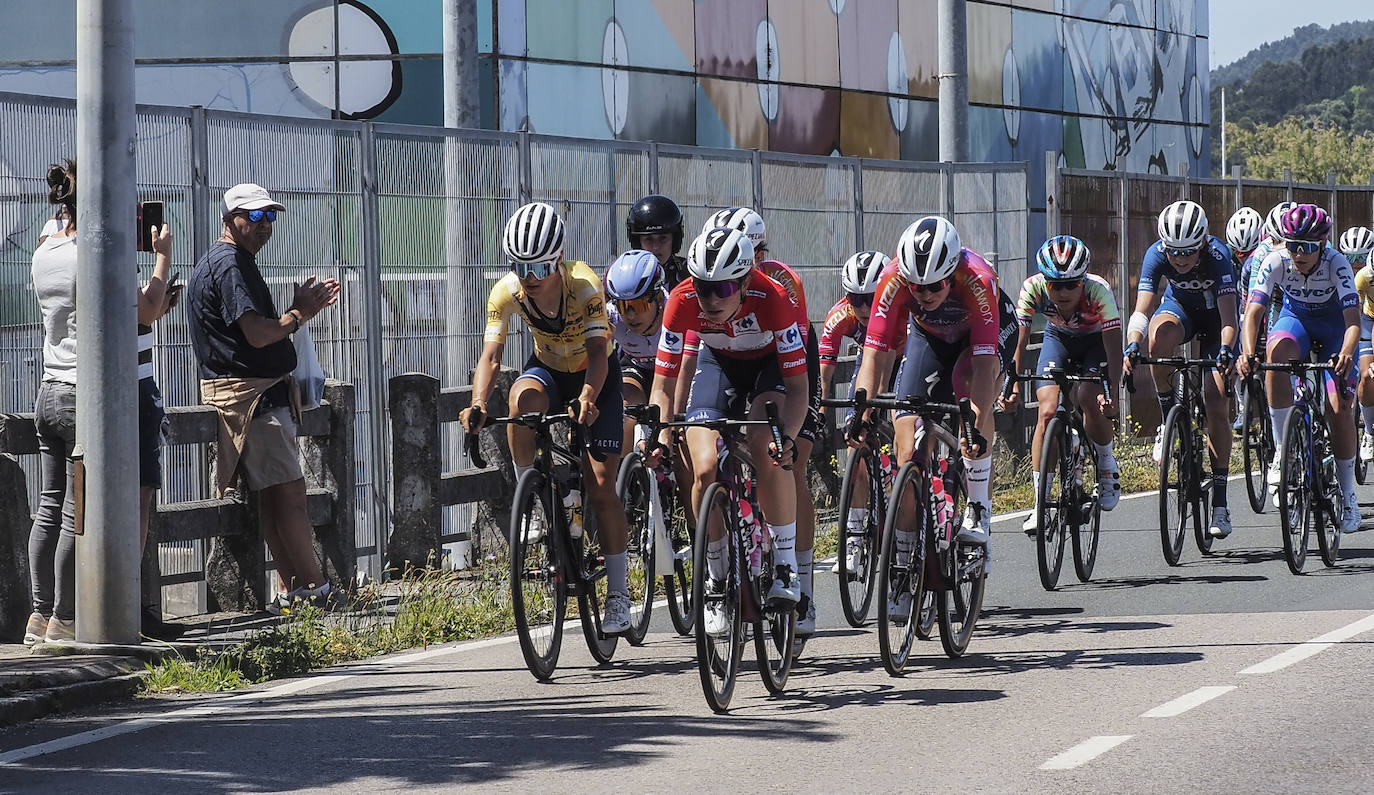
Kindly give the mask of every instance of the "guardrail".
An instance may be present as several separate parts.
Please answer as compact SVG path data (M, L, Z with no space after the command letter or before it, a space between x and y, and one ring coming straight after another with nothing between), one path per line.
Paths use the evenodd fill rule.
M255 611L266 605L267 567L255 493L239 491L237 496L157 505L151 519L143 566L144 580L163 586L206 580L210 612L228 610ZM321 407L304 412L297 432L301 439L301 459L307 485L307 510L328 579L338 587L350 586L355 577L355 455L354 442L355 386L329 380ZM0 414L0 637L18 636L30 611L27 542L32 522L24 474L14 457L38 453L39 445L32 414ZM167 408L170 444L216 444L218 432L216 409L206 406ZM201 571L164 577L160 573L156 552L157 543L209 539L213 544Z

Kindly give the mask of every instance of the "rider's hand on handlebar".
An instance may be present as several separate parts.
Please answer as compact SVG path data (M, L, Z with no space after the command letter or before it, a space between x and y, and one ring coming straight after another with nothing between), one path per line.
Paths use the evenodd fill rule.
M785 469L789 469L796 463L796 451L795 440L785 434L782 437L782 446L780 451L775 442L769 441L769 453L775 466L779 466Z
M1229 345L1223 344L1219 348L1216 358L1217 367L1225 374L1229 373L1235 361L1235 355L1232 349Z
M1141 356L1140 346L1139 342L1130 342L1123 351L1123 366L1124 372L1128 375L1132 374L1134 367L1139 360Z
M1004 413L1010 413L1016 409L1020 402L1020 388L1017 384L1006 397L999 397L997 401L997 409Z
M1249 378L1251 373L1255 371L1257 362L1257 357L1253 354L1243 355L1237 360L1237 371L1242 378Z
M467 407L460 411L459 422L468 434L474 434L480 431L485 424L486 418L486 414L482 407L479 403L478 405Z
M1335 368L1338 376L1343 379L1346 377L1354 363L1352 358L1349 354L1341 353L1333 357L1332 362Z
M1119 413L1119 403L1110 395L1101 393L1098 397L1098 405L1103 415L1110 419L1114 419L1118 417Z
M585 426L591 426L596 420L599 414L594 398L589 395L589 390L584 390L574 404L570 408L570 413L575 421Z

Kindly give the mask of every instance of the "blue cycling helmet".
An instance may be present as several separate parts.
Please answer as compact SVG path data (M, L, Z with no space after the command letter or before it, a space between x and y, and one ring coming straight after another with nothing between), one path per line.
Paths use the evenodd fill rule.
M1040 271L1047 279L1053 281L1081 279L1087 272L1091 259L1089 248L1078 238L1068 235L1059 235L1046 240L1036 255L1036 261Z
M656 295L662 292L664 285L664 273L655 255L645 250L633 249L623 252L610 266L606 274L605 287L607 296L614 300L631 300L650 294Z

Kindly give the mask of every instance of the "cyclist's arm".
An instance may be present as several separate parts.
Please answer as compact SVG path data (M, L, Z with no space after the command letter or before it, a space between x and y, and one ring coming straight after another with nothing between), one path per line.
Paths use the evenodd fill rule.
M1162 296L1151 290L1140 289L1137 293L1137 299L1135 308L1128 331L1126 339L1126 344L1143 342L1148 331L1148 321L1160 304ZM1138 317L1145 319L1144 328L1140 328Z
M1106 354L1108 375L1108 385L1110 392L1107 398L1115 402L1120 394L1122 374L1123 347L1123 336L1120 326L1110 329L1106 329L1101 332L1104 349Z
M1246 309L1242 327L1243 334L1242 339L1242 349L1247 357L1255 355L1258 339L1258 330L1261 326L1267 310L1267 302L1256 300L1252 298ZM1358 322L1355 327L1358 329Z
M1354 358L1362 332L1360 319L1361 309L1356 305L1355 307L1344 307L1343 312L1346 328L1341 353L1345 356Z
M504 342L488 341L484 344L473 374L472 395L469 407L464 409L460 415L460 420L465 429L472 430L468 421L469 415L474 408L479 409L485 414L490 415L486 405L499 369L504 349Z
M1232 293L1219 296L1217 303L1222 322L1220 335L1222 344L1233 350L1235 349L1238 336L1236 325L1234 320L1237 316L1237 296Z
M1013 377L1023 372L1023 364L1024 355L1030 339L1032 331L1030 325L1018 323L1018 333L1016 345L1013 355L1013 361L1012 372L1008 374L1011 384L1008 391L1007 408L1011 407L1020 400L1022 384Z
M783 431L790 439L796 439L806 419L809 403L809 376L804 370L799 374L784 376L783 382L786 393L782 410L782 417Z
M997 379L1001 370L1001 363L997 355L976 355L971 357L971 389L970 396L975 416L975 426L987 442L988 448L983 450L981 458L991 454L990 444L993 438L994 424L992 405L997 389Z
M581 394L582 399L589 403L595 403L604 385L609 368L608 363L607 339L603 337L589 337L585 340L588 362Z

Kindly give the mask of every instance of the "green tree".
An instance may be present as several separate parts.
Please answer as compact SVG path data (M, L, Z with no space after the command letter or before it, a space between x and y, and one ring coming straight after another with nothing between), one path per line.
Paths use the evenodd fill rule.
M1286 168L1291 169L1295 180L1303 182L1325 183L1330 173L1335 173L1338 184L1367 184L1374 169L1374 133L1351 131L1290 116L1272 125L1243 125L1228 123L1226 127L1232 162L1243 162L1247 176L1268 180L1282 180Z

